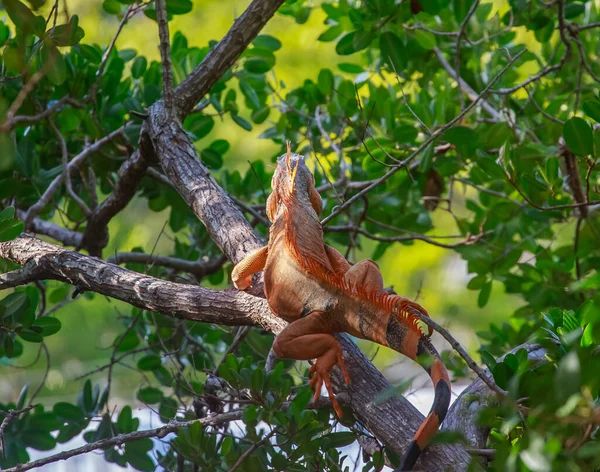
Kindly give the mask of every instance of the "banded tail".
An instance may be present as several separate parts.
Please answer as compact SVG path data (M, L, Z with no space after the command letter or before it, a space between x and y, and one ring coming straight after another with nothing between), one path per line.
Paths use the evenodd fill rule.
M425 369L434 383L435 394L433 404L428 415L415 434L407 450L397 471L403 471L412 470L419 456L427 446L439 428L447 413L449 407L451 391L451 386L448 373L437 351L426 336L420 335L417 330L409 329L402 320L394 316L389 316L386 336L388 346L413 360L422 355L428 355L434 358L433 364Z

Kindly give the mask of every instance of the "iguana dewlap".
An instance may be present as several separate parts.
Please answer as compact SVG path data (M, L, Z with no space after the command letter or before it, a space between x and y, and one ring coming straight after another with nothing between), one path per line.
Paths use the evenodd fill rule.
M439 427L448 410L451 389L447 370L429 339L430 332L423 332L417 319L408 310L415 309L426 315L425 310L416 303L384 291L382 276L377 265L368 259L352 266L338 251L324 243L322 227L319 218L322 208L322 200L314 185L314 179L302 156L291 153L288 145L288 153L280 157L272 181L272 193L267 200L266 213L272 223L268 245L247 256L233 270L232 279L237 289L245 290L251 285L253 274L264 269L265 294L272 312L291 323L275 338L273 349L278 357L305 360L317 359L309 371L312 376L310 383L317 398L324 383L338 417L343 415L332 388L329 373L336 363L345 376L346 382L350 381L343 359L341 345L332 334L344 332L387 346L415 360L420 355L430 355L434 361L426 369L434 382L435 398L431 411L417 432L404 457L401 470L410 470Z

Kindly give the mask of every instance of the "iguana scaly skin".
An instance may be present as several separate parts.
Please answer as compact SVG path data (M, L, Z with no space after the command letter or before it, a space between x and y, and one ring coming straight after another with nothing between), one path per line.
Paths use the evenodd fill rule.
M233 269L232 280L237 288L243 290L251 286L253 274L264 269L264 287L269 306L274 313L290 323L275 339L273 349L278 357L305 360L317 359L310 369L310 384L317 398L324 383L335 411L341 418L342 412L332 389L329 373L337 363L348 384L350 379L343 360L341 345L332 334L343 332L387 346L415 360L422 355L432 356L433 362L426 367L435 387L435 397L431 411L415 435L403 459L400 470L410 470L439 427L448 410L451 388L447 371L436 350L429 341L430 331L422 332L422 323L409 312L411 308L427 314L418 304L383 291L383 279L378 267L373 261L365 260L352 266L337 250L324 244L322 227L318 217L322 209L322 200L314 185L314 178L300 155L292 154L288 142L288 153L280 156L272 181L272 193L267 200L266 213L272 223L268 245L248 255Z

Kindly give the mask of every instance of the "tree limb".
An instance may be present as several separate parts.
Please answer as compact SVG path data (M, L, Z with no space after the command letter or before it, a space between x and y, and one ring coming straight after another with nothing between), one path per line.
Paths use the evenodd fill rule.
M287 324L272 314L265 299L234 290L224 290L220 291L166 281L131 271L95 258L62 248L28 236L21 236L14 240L0 243L0 257L43 271L45 278L68 282L83 290L90 290L125 302L143 309L160 312L183 319L227 325L257 325L277 335ZM402 454L424 418L409 401L399 395L377 405L374 400L380 392L391 387L386 379L346 335L336 335L342 344L346 365L353 382L347 386L338 368L334 369L332 379L341 402L349 406L357 419L388 447L398 454ZM452 466L456 470L465 470L469 461L469 455L464 447L456 445L432 446L423 456L420 463L427 471ZM227 234L227 228L223 228L224 238ZM251 227L247 234L253 234Z
M217 425L237 420L241 418L243 410L235 410L230 412L224 413L201 419L181 422L179 421L171 421L161 427L155 429L138 431L132 433L124 434L93 442L77 448L64 451L54 455L33 461L10 468L4 470L4 472L22 472L43 466L52 463L68 459L72 457L98 450L120 445L133 441L146 438L163 438L170 433L176 432L180 428L189 427L195 423L199 423L204 426Z

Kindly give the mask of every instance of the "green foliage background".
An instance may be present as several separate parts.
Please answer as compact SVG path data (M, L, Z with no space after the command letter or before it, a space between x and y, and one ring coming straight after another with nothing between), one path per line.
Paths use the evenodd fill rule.
M381 265L387 285L424 305L491 368L497 383L515 399L528 398L526 415L513 401L486 410L479 420L492 428L488 447L497 449L491 470L592 470L600 465L594 418L597 413L598 294L600 257L598 210L559 207L579 203L564 152L569 149L587 201L599 200L600 179L596 164L600 143L598 82L599 2L482 1L472 15L465 1L421 0L422 13L414 14L409 2L378 1L370 2L286 2L235 67L222 78L184 125L193 138L199 155L228 193L260 207L269 188L273 158L282 152L284 140L291 140L296 151L308 156L319 186L344 174L331 139L343 150L347 178L356 183L378 178L407 156L434 131L455 117L469 102L435 55L436 47L455 69L456 36L436 35L432 31L458 32L467 17L458 62L461 77L479 93L515 55L528 49L492 88L512 91L483 97L502 114L494 123L481 108L471 112L418 155L410 172L401 171L369 193L368 213L360 200L329 226L359 225L367 232L351 244L350 260L372 257ZM51 354L51 365L37 399L44 404L11 424L5 466L26 460L25 446L44 451L81 432L94 417L102 421L90 440L138 429L130 405L153 404L165 421L205 394L206 370L218 365L234 334L228 329L176 321L86 293L71 301L72 287L45 281L42 295L33 285L3 298L2 409L26 406L45 372L45 350ZM129 120L125 138L109 144L86 161L95 172L100 200L108 195L122 161L136 144L144 110L162 95L156 27L151 14L137 14L123 29L99 79L95 75L124 12L135 1L70 1L52 30L51 2L4 1L5 14L0 27L1 72L0 124L23 86L35 72L47 66L45 75L17 113L31 116L67 95L82 105L62 107L53 118L71 157L83 150L86 138L96 140ZM268 376L262 369L271 338L253 330L235 354L222 363L217 373L235 389L250 388L257 403L244 412L250 442L261 437L258 419L284 429L282 436L292 437L289 450L261 447L239 470L258 470L266 464L278 470L312 470L315 451L327 451L319 470L335 470L348 464L334 447L354 442L356 432L329 430L329 411L306 411L307 389L301 389L286 417L277 408L304 379L286 364ZM110 239L103 256L133 250L190 259L218 256L218 249L174 190L145 177L135 200L109 224ZM0 133L0 193L5 239L15 236L10 204L25 211L63 168L57 134L45 120L28 127L20 125ZM246 2L197 2L168 0L175 81L181 83L246 6ZM210 430L183 432L161 462L173 465L176 448L190 463L227 471L248 445L230 438L218 444ZM39 216L76 231L85 226L85 216L63 189ZM150 471L149 440L125 450L108 450L106 460ZM497 363L497 357L533 338L548 345L548 363L533 367L520 351ZM127 358L127 367L115 366L109 397L105 372L95 373L89 382L75 378L109 361L114 352L124 354L150 345L147 351ZM226 288L231 265L199 281L205 287ZM353 240L352 231L330 231L326 238L343 251ZM459 383L469 373L453 352L444 353ZM162 277L184 278L157 266L127 265L132 269ZM89 206L93 200L83 177L73 177L74 189ZM394 352L379 350L374 363L381 369L398 361ZM467 242L452 249L431 245L431 235L459 235L456 239L434 239L443 243ZM325 187L325 217L341 202ZM557 68L525 88L515 87L543 72L550 64ZM378 240L416 234L429 238L392 243ZM423 196L448 198L431 211ZM201 455L208 447L218 452L213 461ZM380 468L377 455L365 468ZM108 416L107 402L121 413ZM173 367L182 358L183 375ZM162 358L174 348L178 358Z

